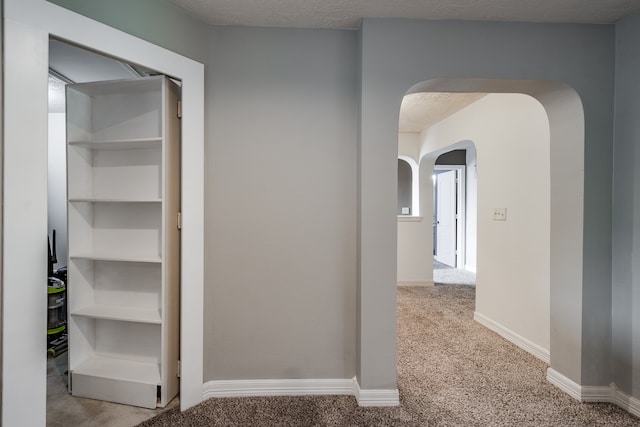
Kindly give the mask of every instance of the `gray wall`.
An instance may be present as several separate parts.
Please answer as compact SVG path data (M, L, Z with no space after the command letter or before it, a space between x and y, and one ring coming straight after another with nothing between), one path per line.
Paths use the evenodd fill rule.
M3 328L2 320L4 316L2 312L4 283L2 283L3 273L3 256L2 249L4 245L0 245L0 366L3 366L3 348L2 344L3 340L2 334ZM3 63L4 59L4 52L3 48L4 44L3 37L4 31L3 27L4 21L4 2L0 3L0 69L4 69ZM4 189L3 180L3 155L4 149L3 138L4 132L0 132L0 189ZM2 379L2 371L0 368L0 419L2 419L2 393L4 389ZM3 206L4 198L0 191L0 224L2 224L4 208ZM0 129L4 129L3 121L4 117L4 110L3 112L4 101L0 105ZM4 79L0 79L0 99L4 100L4 90L3 85ZM0 242L3 242L2 227L0 227Z
M409 207L411 210L412 204L412 169L408 162L404 160L398 159L398 203L397 214L402 215L401 207Z
M211 32L209 65L207 71L208 94L205 200L205 379L351 378L355 375L356 239L356 148L357 138L356 69L356 31L272 29L237 27L216 27Z
M580 292L562 296L577 303L563 306L569 316L581 318L582 342L579 355L567 350L552 328L552 364L576 367L562 372L583 385L607 385L610 379L611 305L611 217L614 43L613 26L563 25L443 21L365 20L360 32L284 30L247 28L209 28L166 0L89 0L50 0L56 3L207 64L207 141L205 379L350 377L357 371L363 388L394 388L396 382L395 323L396 203L397 117L402 96L413 84L435 78L547 79L565 82L575 89L582 99L586 118L583 282ZM636 153L633 140L640 134L635 118L640 109L633 87L640 65L632 49L638 38L638 18L624 20L618 28L618 78L614 242L614 377L626 392L640 387L632 356L640 344L638 328L633 329L633 310L639 311L637 284L632 277L639 265L631 257L637 233L628 232L640 224L635 211Z
M356 312L357 95L357 31L314 31L224 27L212 28L200 22L166 0L112 0L51 0L52 2L207 64L207 110L205 206L205 333L204 380L222 379L295 378L352 378L356 372Z
M166 0L48 0L48 1L153 43L203 63L207 61L208 31L209 26L189 15L185 10Z
M360 265L362 306L367 305L369 311L360 317L362 351L370 360L363 361L378 386L393 383L395 328L387 328L384 334L378 332L395 320L394 276L396 235L395 216L395 159L397 148L394 143L398 130L398 113L403 95L415 84L430 79L451 78L541 79L564 82L574 88L583 102L585 121L583 284L576 288L564 289L564 283L552 288L552 316L570 317L577 326L565 337L558 333L564 325L551 323L551 363L559 372L584 385L608 385L610 378L610 312L611 236L612 133L614 27L605 25L575 25L364 19L362 29L361 143L361 240ZM564 303L553 305L554 299Z
M640 86L637 79L640 74L640 57L637 52L640 41L640 13L621 21L616 27L616 78L614 166L613 223L613 272L612 276L613 294L612 308L613 328L613 378L617 386L626 393L640 399L640 318L640 259L637 254L640 247L640 132Z

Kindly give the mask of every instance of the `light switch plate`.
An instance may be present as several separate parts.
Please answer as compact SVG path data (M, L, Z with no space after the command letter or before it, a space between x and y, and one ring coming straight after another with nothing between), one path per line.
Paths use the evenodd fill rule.
M506 208L494 208L493 211L493 220L496 221L506 221L507 217Z

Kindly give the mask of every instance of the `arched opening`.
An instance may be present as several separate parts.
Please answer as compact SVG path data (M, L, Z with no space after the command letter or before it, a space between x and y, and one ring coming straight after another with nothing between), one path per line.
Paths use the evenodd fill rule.
M397 211L398 215L412 215L413 209L413 175L414 177L413 169L410 164L406 160L399 158L398 161L398 209Z
M522 138L540 138L521 127L523 122L511 121L508 115L513 109L504 110L497 118L513 130L502 146L497 146L490 132L495 130L496 122L486 122L488 118L468 115L471 108L465 109L466 126L477 128L479 137L471 135L477 148L480 161L478 200L478 292L475 318L538 357L551 363L550 375L561 368L568 376L580 373L569 361L576 363L581 351L568 352L563 350L580 339L581 304L570 296L580 294L582 283L583 165L584 151L584 120L581 102L573 89L557 82L440 79L424 82L413 87L407 94L426 92L455 94L462 93L487 93L496 94L485 98L482 103L494 105L502 96L514 98L536 114L538 123L544 122L548 125L539 132L547 137L547 148L533 152L522 147ZM423 216L429 219L433 213L432 185L426 185L425 177L432 177L435 159L439 154L470 143L463 125L447 123L431 131L431 137L423 132L420 150L420 209ZM495 264L504 262L504 257L509 257L514 263L509 269L516 271L534 258L547 264L536 270L536 282L543 281L547 290L530 294L531 287L517 287L507 273L495 271ZM433 230L423 224L421 228L427 248L420 252L428 265L433 243ZM532 328L526 329L533 321L522 313L521 307L529 309L537 305L535 318L545 320ZM497 277L505 294L496 288L483 290L484 277L492 277L486 283L492 288ZM525 245L534 241L536 249L526 248L514 252L514 244ZM522 303L512 304L509 295L519 297ZM497 217L506 213L506 222ZM481 252L484 240L488 249ZM574 306L567 314L566 305ZM398 262L399 275L403 265ZM399 245L398 254L405 251ZM400 228L397 237L402 238ZM432 264L427 274L432 273Z

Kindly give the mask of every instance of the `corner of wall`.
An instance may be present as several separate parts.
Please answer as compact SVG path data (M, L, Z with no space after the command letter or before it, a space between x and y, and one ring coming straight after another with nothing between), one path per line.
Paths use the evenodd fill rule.
M608 386L582 386L578 384L551 368L547 368L547 380L552 384L576 400L584 403L591 402L612 403L629 412L636 417L640 417L640 399L630 396L621 390L613 382Z
M355 396L359 406L366 407L381 407L398 406L400 405L399 396L399 391L396 389L361 389L355 376L353 379L353 387Z

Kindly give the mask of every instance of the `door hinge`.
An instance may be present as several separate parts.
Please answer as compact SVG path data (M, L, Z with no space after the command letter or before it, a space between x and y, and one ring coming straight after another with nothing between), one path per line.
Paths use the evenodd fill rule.
M182 117L182 105L181 101L178 101L177 104L177 117L180 118Z
M177 362L177 369L176 374L179 379L181 376L181 364L179 359Z
M180 231L182 227L182 225L181 212L178 212L177 215L177 227Z

